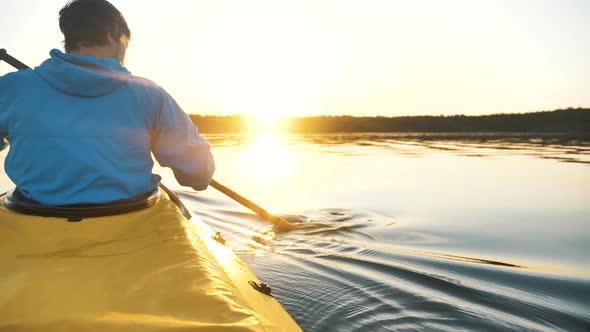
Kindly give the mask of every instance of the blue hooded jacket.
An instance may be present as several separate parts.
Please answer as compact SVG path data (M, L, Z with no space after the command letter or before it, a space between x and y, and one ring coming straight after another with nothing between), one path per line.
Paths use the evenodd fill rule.
M208 186L215 168L209 144L199 133L189 118L168 93L151 81L134 76L115 59L100 59L90 56L80 57L54 49L49 53L52 57L33 70L24 70L0 76L0 136L7 136L12 145L5 161L5 171L24 196L40 203L52 206L85 203L104 203L133 197L154 190L161 178L152 173L153 161L151 152L161 165L172 169L179 184L201 190Z

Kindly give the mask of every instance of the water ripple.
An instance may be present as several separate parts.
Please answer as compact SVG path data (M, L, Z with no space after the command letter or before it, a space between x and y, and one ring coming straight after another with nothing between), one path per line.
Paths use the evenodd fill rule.
M421 234L391 236L396 232L388 232L387 241L379 240L371 234L375 229L383 230L384 225L396 226L397 221L370 212L341 209L323 209L289 217L305 223L295 231L268 238L264 247L247 246L243 236L230 234L228 242L262 280L272 281L275 295L305 331L354 331L417 330L432 329L444 331L468 330L489 331L519 330L524 331L537 331L557 329L583 331L590 329L590 319L587 313L590 308L590 301L582 295L590 289L589 281L556 279L527 270L519 264L395 246L409 238L429 242L429 237ZM229 229L240 223L243 233L264 235L264 228L249 228L244 225L246 220L254 221L258 218L251 214L215 208L213 203L213 207L199 212L205 221L217 228ZM263 250L266 254L257 254L256 250Z

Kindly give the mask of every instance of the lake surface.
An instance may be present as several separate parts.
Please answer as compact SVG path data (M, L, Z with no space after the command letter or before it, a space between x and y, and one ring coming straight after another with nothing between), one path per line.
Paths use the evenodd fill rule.
M273 287L273 293L305 331L466 330L560 330L590 331L590 139L582 137L507 135L413 134L280 135L258 134L254 135L209 135L217 164L216 180L298 225L294 231L274 233L270 224L213 189L198 193L179 187L170 171L158 168L166 184L178 190L186 204L213 229L222 233L227 242L259 277ZM10 186L9 181L4 178L0 186Z

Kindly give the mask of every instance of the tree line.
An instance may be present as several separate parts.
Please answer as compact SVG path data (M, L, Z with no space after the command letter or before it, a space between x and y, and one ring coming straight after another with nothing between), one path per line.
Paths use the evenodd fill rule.
M402 116L392 117L376 116L370 117L336 116L289 117L283 122L280 130L292 133L343 133L366 132L509 132L532 133L590 133L590 108L569 108L552 111L546 111L526 113L499 114L475 116L458 115L444 116ZM254 120L246 116L235 115L229 116L206 116L191 114L191 119L197 126L202 133L242 133L253 131L251 124Z

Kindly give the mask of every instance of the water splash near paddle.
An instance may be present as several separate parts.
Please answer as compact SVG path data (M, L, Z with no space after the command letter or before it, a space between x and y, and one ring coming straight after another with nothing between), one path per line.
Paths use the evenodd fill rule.
M256 216L218 208L199 210L208 224L221 229L241 227L242 232L226 233L227 242L253 270L266 280L270 280L277 297L305 331L343 330L396 330L402 328L424 328L448 331L467 328L481 330L543 330L554 324L566 329L574 330L589 326L590 320L581 308L588 307L590 303L579 294L590 287L589 281L574 279L565 280L547 276L514 262L499 261L477 256L458 255L442 251L419 249L446 240L425 234L404 231L397 226L404 223L376 213L336 208L304 211L300 214L282 215L287 221L300 225L288 233L275 233ZM206 200L208 206L224 203ZM201 201L197 196L192 201Z

